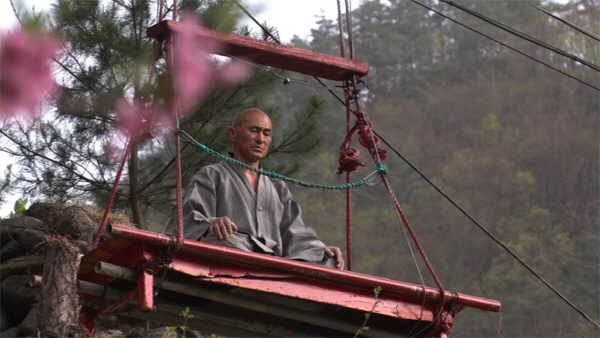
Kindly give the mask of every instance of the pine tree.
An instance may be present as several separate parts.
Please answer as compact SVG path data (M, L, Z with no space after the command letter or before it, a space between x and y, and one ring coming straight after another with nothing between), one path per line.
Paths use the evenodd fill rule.
M81 200L93 203L102 208L106 207L121 159L121 153L106 151L114 141L115 125L118 121L115 111L119 101L137 98L164 99L164 89L156 80L148 82L153 70L157 76L167 71L164 59L156 57L159 47L146 34L146 29L156 23L157 1L142 0L112 1L91 0L87 1L55 0L49 22L51 29L69 42L65 55L56 62L62 89L60 95L54 99L47 115L40 123L29 125L16 125L2 128L1 133L8 141L2 150L18 158L19 170L14 181L22 192L33 197L65 201ZM318 146L320 137L316 121L324 109L321 100L309 97L305 106L291 108L286 114L279 113L285 109L265 101L278 82L270 70L257 69L250 80L240 85L211 92L193 114L180 120L180 127L201 142L218 151L227 150L226 131L234 113L249 107L259 107L272 115L276 132L281 131L274 143L270 161L273 168L288 170L298 166L302 155L312 151ZM171 133L150 139L135 141L114 207L130 212L134 222L143 228L162 229L173 221L175 197L175 175L174 138ZM251 29L236 25L240 14L230 0L198 1L179 1L179 13L192 10L199 14L206 27L228 32L236 30L243 34L251 34ZM183 181L185 185L197 170L214 160L190 144L183 143L182 152ZM278 140L289 140L289 135L301 135L283 146ZM173 13L173 7L165 11L167 19Z

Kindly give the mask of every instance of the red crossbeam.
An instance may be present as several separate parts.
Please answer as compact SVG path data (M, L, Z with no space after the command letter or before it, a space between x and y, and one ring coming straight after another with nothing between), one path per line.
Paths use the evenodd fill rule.
M191 240L184 240L184 251L193 250L194 255L208 259L218 257L222 261L227 261L233 264L241 262L258 266L268 267L272 271L288 272L314 278L323 282L334 281L339 285L350 285L354 288L370 290L380 285L388 293L399 295L407 299L420 301L425 291L428 302L438 303L441 296L439 290L427 287L424 291L421 286L368 275L324 267L317 265L269 256L200 242ZM111 236L129 238L139 244L162 246L172 245L173 240L170 236L114 224L110 226ZM446 299L445 303L455 303L456 306L473 308L487 311L500 312L501 305L499 301L458 293L447 292L445 295ZM194 266L188 266L185 270L193 275Z
M368 63L351 60L326 54L252 38L235 34L218 32L198 26L195 33L200 38L206 38L218 41L223 48L217 52L221 55L239 57L259 64L292 71L304 74L337 81L347 80L353 75L360 77L367 75L369 68ZM167 39L171 33L177 33L181 29L179 23L171 20L165 20L147 29L147 36L161 41Z

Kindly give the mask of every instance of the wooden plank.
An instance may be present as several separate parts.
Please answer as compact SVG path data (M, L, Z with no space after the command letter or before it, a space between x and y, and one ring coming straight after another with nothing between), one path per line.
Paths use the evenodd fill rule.
M211 39L219 42L222 48L215 52L221 55L239 57L259 64L287 70L304 74L337 81L349 80L353 74L361 78L367 75L369 70L369 64L313 51L256 39L235 34L218 32L198 26L195 32L198 38ZM170 33L181 31L181 26L177 21L165 20L147 29L147 36L161 41L167 39Z
M138 280L138 290L139 310L142 312L149 312L153 310L154 306L154 296L153 292L154 280L153 275L148 271L144 269L139 275Z

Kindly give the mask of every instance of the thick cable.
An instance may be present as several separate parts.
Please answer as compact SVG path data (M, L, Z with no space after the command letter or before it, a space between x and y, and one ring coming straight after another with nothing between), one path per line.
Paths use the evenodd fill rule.
M165 0L160 0L159 3L159 9L158 18L158 22L162 22L164 19L164 10L166 3L165 5Z
M349 46L350 58L352 60L354 60L354 56L353 35L352 27L351 10L351 0L345 0L347 28L348 32L348 42Z
M423 315L426 301L426 287L423 275L417 261L416 256L412 247L411 240L408 235L405 224L404 224L401 216L398 210L394 207L397 217L401 225L401 228L409 250L412 259L417 271L419 278L421 282L421 286L423 287L423 296L420 315L418 320L413 327L405 336L410 337L412 332L417 328L419 324L422 320ZM390 199L394 204L393 197L389 193Z
M517 53L541 64L570 78L599 91L600 91L600 87L593 85L575 77L569 74L554 67L547 63L529 55L523 52L486 34L479 31L448 16L426 5L415 0L411 0L412 2L421 6L451 21L470 30L491 40Z
M343 34L344 34L342 17L340 0L337 0L338 23L340 50L341 57L344 58L346 57L345 45L344 40Z
M231 157L222 154L214 150L199 142L186 132L181 129L180 134L183 139L197 146L201 150L221 160L229 163L274 179L285 181L293 184L310 188L316 188L334 190L341 190L354 188L362 186L369 186L378 174L387 172L387 167L382 165L377 167L377 169L361 179L349 183L330 185L332 184L323 184L307 182L302 180L295 179L275 172L266 170L252 166Z
M178 19L178 0L173 0L173 18L172 16L173 21L177 21Z
M543 48L547 49L581 64L600 72L600 67L592 63L567 52L526 34L477 12L450 0L440 0L440 1L457 8L490 24L509 33L519 37Z
M466 217L489 237L499 245L548 288L553 291L556 295L568 304L572 308L590 322L600 329L600 325L591 319L588 315L578 308L555 288L519 257L514 251L509 248L481 224L476 220L465 210L443 191L415 166L381 136L378 134L379 138L397 155L426 181L439 193Z
M588 31L558 16L553 14L546 10L534 4L529 1L527 1L530 6L532 6L542 12L563 23L593 39L600 42L600 36L599 36Z
M352 192L349 188L346 192L346 240L347 262L347 267L348 271L352 271ZM342 58L346 57L344 38L343 22L342 17L340 0L337 0L338 21L340 52ZM345 103L347 119L347 134L351 128L351 118L352 114L350 104L350 100L351 94L350 89L348 86L348 82L346 81L345 91L344 89L345 97ZM346 181L347 183L351 182L351 172L346 172Z
M118 189L125 166L125 164L131 153L134 142L133 138L129 138L129 139L122 157L120 167L118 171L108 203L107 207L104 212L103 217L99 226L97 234L93 244L94 249L98 246L102 235L106 229L108 218L117 195Z

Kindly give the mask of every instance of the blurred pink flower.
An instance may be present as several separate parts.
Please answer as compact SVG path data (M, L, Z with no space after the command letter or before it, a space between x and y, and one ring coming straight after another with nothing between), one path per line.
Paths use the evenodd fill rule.
M116 104L116 110L118 117L117 130L121 132L121 136L130 137L153 138L155 130L161 136L172 130L174 122L173 105L180 109L180 115L191 114L207 93L216 87L231 85L248 80L251 75L249 68L239 60L219 65L215 60L211 59L211 54L216 53L220 47L219 43L211 39L198 37L195 32L201 25L197 17L187 14L180 24L180 28L174 36L172 48L174 65L171 77L167 71L159 79L159 87L163 86L170 89L171 97L166 98L164 106L158 100L151 102L136 97L131 104L124 100ZM115 154L115 150L124 148L124 142L112 142L107 145L106 150L108 155Z
M153 138L152 130L155 116L154 115L151 108L146 105L141 99L134 99L132 105L124 100L118 102L116 107L118 118L117 125L117 129L128 135L135 137L139 136Z
M251 75L247 66L238 61L234 61L220 69L216 66L216 62L210 59L210 55L217 52L220 48L219 43L211 39L198 37L195 32L201 25L200 20L193 15L186 15L180 23L180 31L175 34L173 44L174 74L174 92L175 102L184 114L189 114L196 107L207 92L219 85L230 85L246 81Z
M56 37L31 31L22 30L12 33L5 33L1 34L0 58L0 122L22 115L26 117L35 117L38 109L47 94L52 94L56 88L50 64L52 58L56 56L63 46L62 41Z

